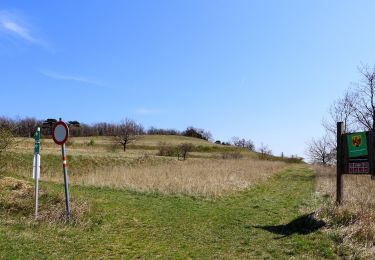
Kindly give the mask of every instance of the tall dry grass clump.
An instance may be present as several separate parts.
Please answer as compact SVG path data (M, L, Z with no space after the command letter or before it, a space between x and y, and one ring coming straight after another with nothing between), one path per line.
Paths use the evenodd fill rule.
M105 186L119 188L124 188L144 192L156 192L166 194L181 193L194 196L200 196L217 197L226 193L245 189L250 186L265 180L285 167L286 163L278 162L262 161L250 159L232 160L206 159L191 159L186 161L179 161L175 160L166 162L162 164L150 166L145 164L128 167L124 166L98 169L89 174L72 176L70 178L71 181L78 184L98 186Z
M0 178L0 222L5 224L10 223L34 223L34 186L31 182L10 177ZM51 224L64 223L66 222L65 213L65 200L63 196L56 194L44 189L41 189L39 195L39 207L38 222L42 222ZM70 223L74 225L87 226L90 224L90 219L87 218L90 208L88 203L81 200L71 199L71 219ZM18 216L15 218L11 216Z
M344 175L344 182L343 203L339 206L335 206L336 186L336 169L332 167L313 166L316 174L316 192L326 200L325 206L318 210L318 215L323 218L335 230L338 241L345 247L354 248L354 252L360 256L367 257L375 257L375 181L371 180L370 175Z

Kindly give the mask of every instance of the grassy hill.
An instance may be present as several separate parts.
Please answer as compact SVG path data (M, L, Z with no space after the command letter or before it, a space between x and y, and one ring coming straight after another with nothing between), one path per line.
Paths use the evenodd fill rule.
M103 137L83 138L73 138L67 146L73 221L69 224L64 224L64 204L60 148L48 140L43 140L42 147L40 214L38 221L33 221L33 184L31 178L33 143L31 139L22 139L6 156L6 164L0 179L0 250L4 258L55 258L70 257L157 258L288 258L293 256L297 258L335 258L334 244L325 232L319 231L319 223L310 217L308 207L312 200L313 182L312 172L303 165L287 164L279 161L259 160L256 154L242 149L217 145L197 139L175 136L143 136L124 153L120 148L114 148L110 138ZM207 147L193 153L185 162L174 157L157 156L159 142L175 145L188 142L193 143L195 147ZM239 152L241 157L222 157L223 153Z

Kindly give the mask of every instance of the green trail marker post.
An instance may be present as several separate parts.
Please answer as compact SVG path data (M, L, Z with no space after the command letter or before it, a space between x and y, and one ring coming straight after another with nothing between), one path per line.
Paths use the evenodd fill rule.
M34 193L35 201L35 220L37 220L38 216L38 184L40 176L40 138L41 134L40 131L40 127L38 127L35 133L34 137L35 141L34 148L34 152L33 171L33 176L35 183L35 189Z

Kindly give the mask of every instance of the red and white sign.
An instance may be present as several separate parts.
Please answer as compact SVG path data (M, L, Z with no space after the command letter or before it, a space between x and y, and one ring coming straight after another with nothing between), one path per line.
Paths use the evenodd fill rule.
M349 173L356 174L354 173L363 174L369 173L369 162L357 162L355 163L349 163Z
M52 136L55 143L59 145L63 145L67 140L69 135L69 131L68 127L65 122L61 121L57 122L56 122L52 130Z

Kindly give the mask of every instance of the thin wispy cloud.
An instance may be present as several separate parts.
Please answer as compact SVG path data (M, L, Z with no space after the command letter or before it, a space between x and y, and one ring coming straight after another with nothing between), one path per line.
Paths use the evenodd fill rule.
M40 70L40 73L48 77L55 79L69 81L73 81L83 83L96 85L100 86L104 86L104 83L81 75L65 74L63 74L48 70Z
M34 35L31 24L20 14L13 11L0 10L0 32L6 33L15 37L21 38L21 39L30 43L40 45L44 47L47 46L46 42L39 38Z
M166 112L165 110L157 109L142 108L138 108L137 110L136 108L136 114L141 115L157 115L162 114Z

